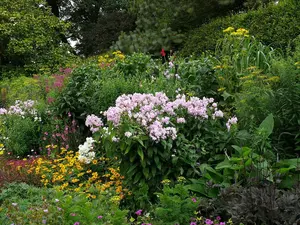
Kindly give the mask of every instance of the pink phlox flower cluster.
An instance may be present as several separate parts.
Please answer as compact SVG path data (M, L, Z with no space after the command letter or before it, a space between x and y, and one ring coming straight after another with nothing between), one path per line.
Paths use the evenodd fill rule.
M24 101L16 100L15 103L15 105L10 106L8 110L7 110L4 108L0 108L0 115L11 114L23 116L26 114L29 114L33 116L37 116L37 112L35 108L34 109L35 103L35 101L31 100Z
M224 115L222 111L221 110L217 110L212 114L212 118L214 119L218 117L221 118L223 118ZM215 109L217 109L216 107Z
M163 124L159 121L155 120L153 124L149 126L149 135L151 138L153 140L157 142L158 142L167 138L167 137L171 137L174 141L175 140L177 136L177 132L176 128L172 127L163 127Z
M4 108L0 108L0 115L4 115L7 114L7 110Z
M158 142L169 137L176 140L177 134L176 128L171 125L171 118L177 116L177 110L186 110L189 115L195 118L202 119L209 119L209 109L214 109L214 113L210 114L213 119L217 117L223 117L223 112L217 108L217 103L215 103L213 98L205 98L191 97L188 101L185 95L177 95L174 101L169 100L165 93L161 92L158 92L154 94L142 94L138 93L126 95L125 94L117 98L115 107L110 107L105 113L108 121L112 122L115 127L120 124L123 116L127 116L132 120L144 127L149 133L152 140ZM186 121L184 117L180 117L175 121L178 123L185 123Z
M185 118L177 118L176 122L180 124L181 123L186 123L186 122Z
M237 120L237 116L236 118L235 116L231 118L227 121L226 126L228 130L229 131L230 131L231 125L236 124L237 124L238 118Z
M93 114L92 115L88 115L86 119L85 124L88 127L90 127L90 129L92 132L93 133L97 132L100 128L101 127L104 125L101 119L101 118L98 117Z

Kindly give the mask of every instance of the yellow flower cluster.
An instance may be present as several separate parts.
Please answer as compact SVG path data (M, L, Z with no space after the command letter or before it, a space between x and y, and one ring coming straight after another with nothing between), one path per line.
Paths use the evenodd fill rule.
M5 147L4 149L4 144L0 143L0 155L3 155L4 153Z
M262 74L261 75L262 71L258 69L254 66L247 68L251 73L249 75L240 77L240 80L243 81L243 85L248 85L246 84L253 85L255 81L258 82L270 85L273 85L279 82L280 81L280 77L278 76L267 76Z
M249 31L243 28L238 28L240 29L235 30L235 28L231 27L226 28L228 29L223 30L224 33L228 33L233 36L249 37Z
M104 68L109 67L115 63L115 62L119 61L123 61L125 59L125 55L120 51L116 51L112 53L112 55L107 54L103 55L100 55L98 59L99 64L101 68Z
M119 197L120 201L124 196L125 191L122 186L122 180L125 178L119 174L119 168L109 167L111 159L102 157L98 160L94 159L90 165L82 164L78 159L78 152L68 151L62 147L60 155L58 155L56 159L52 160L44 158L39 158L32 164L28 166L27 174L31 174L38 175L42 184L46 186L51 186L61 190L83 193L85 193L88 198L97 198L97 195L108 190L114 192Z

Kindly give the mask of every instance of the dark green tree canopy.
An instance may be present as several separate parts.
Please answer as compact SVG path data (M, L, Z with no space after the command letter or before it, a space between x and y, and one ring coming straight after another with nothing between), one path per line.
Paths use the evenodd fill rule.
M42 0L0 0L0 60L1 72L4 73L18 69L25 74L29 74L36 73L40 68L45 67L52 68L63 61L62 57L67 54L67 50L61 42L61 35L65 33L68 27L68 24L60 20L52 14L46 3Z
M81 55L89 56L98 54L107 51L112 44L112 42L117 40L122 31L127 32L135 28L135 16L127 11L128 5L127 0L51 0L47 0L49 5L52 7L52 12L56 12L57 6L59 9L59 16L62 18L66 18L72 25L69 37L73 40L78 41L76 48Z

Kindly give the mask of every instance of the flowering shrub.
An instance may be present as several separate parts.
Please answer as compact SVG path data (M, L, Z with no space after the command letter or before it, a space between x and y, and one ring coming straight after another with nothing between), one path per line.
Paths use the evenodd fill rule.
M256 40L254 36L249 35L249 31L243 28L236 29L232 27L229 27L223 31L225 35L223 39L221 39L217 45L216 50L216 55L219 57L215 57L216 66L214 67L218 81L219 85L219 90L221 93L225 92L231 94L239 92L241 87L240 80L251 73L251 68L255 68L263 73L270 71L270 64L272 60L276 58L277 52L273 49L269 47L264 45L260 41ZM228 98L229 96L225 94Z
M189 99L184 95L178 95L173 102L163 92L158 92L154 94L142 94L122 95L116 101L116 106L108 109L104 114L108 122L108 127L103 127L102 119L98 118L93 115L87 117L86 123L90 128L94 132L99 129L94 135L95 139L101 143L100 147L107 151L111 155L117 155L121 160L121 172L125 177L126 183L130 185L130 189L134 189L137 183L148 185L153 193L158 186L158 182L164 177L174 178L182 174L197 175L197 161L203 158L197 149L201 148L209 150L216 151L217 146L209 147L213 145L211 141L215 135L218 137L218 141L222 142L221 133L226 140L229 134L224 128L221 121L225 114L218 108L218 104L211 98L202 98L192 97ZM227 122L228 128L237 122L236 117ZM185 129L189 127L189 132Z
M27 174L27 172L26 168L33 163L33 161L37 158L33 156L29 159L26 158L22 159L12 159L8 160L8 159L0 155L0 187L4 185L5 183L20 182L35 184L39 185L40 183L38 177L30 175Z
M107 54L99 56L98 61L101 68L104 69L111 66L118 61L121 61L125 59L125 55L120 51L115 51L111 54L113 55Z
M98 160L94 159L90 165L82 164L79 160L78 153L75 154L73 151L68 151L62 147L60 154L54 160L39 158L28 169L28 174L34 174L40 176L40 181L44 186L51 187L55 186L60 190L65 190L78 193L85 193L88 198L96 199L97 195L109 189L115 194L111 197L112 201L119 202L124 196L124 191L122 187L122 182L123 178L119 173L119 168L113 168L113 161L107 158L102 157ZM57 148L57 146L52 146L52 148ZM93 191L89 190L92 186Z
M79 126L75 119L72 117L72 113L68 112L66 117L61 118L53 115L53 111L48 111L45 120L46 120L42 127L41 134L41 141L39 149L42 154L46 154L50 155L51 153L52 155L56 152L52 152L52 149L47 146L57 146L59 151L61 147L68 149L72 149L78 146L78 145L82 139L79 130Z
M37 102L32 100L22 101L17 100L14 105L10 106L8 109L0 108L0 112L1 132L0 137L4 146L5 151L5 155L25 156L26 155L31 154L31 152L35 152L38 150L39 142L39 132L41 128L41 123L43 115L42 110L38 111L38 106Z
M54 74L52 74L49 76L34 75L34 79L39 83L40 87L44 88L43 93L44 91L44 98L47 102L48 104L53 103L59 93L60 93L67 82L72 72L72 68L60 68L58 73Z

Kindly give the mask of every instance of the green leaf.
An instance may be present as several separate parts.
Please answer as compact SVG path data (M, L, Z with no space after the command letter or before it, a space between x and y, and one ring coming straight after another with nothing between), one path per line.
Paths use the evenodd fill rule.
M140 148L139 147L137 151L139 156L140 156L142 162L143 160L144 162L144 154L142 149Z
M270 136L273 131L274 125L274 118L272 113L268 115L261 124L260 123L259 130L260 130L264 131L268 138L268 136Z
M145 167L147 168L143 168L143 173L147 180L149 177L149 168Z
M224 160L226 161L221 162L218 164L217 165L215 168L217 170L223 169L226 168L231 168L232 165L231 164L229 160Z
M138 172L135 177L133 183L135 184L140 181L141 176L142 178L142 173L140 172Z
M161 170L161 164L158 156L155 156L154 159L156 165L159 170Z

